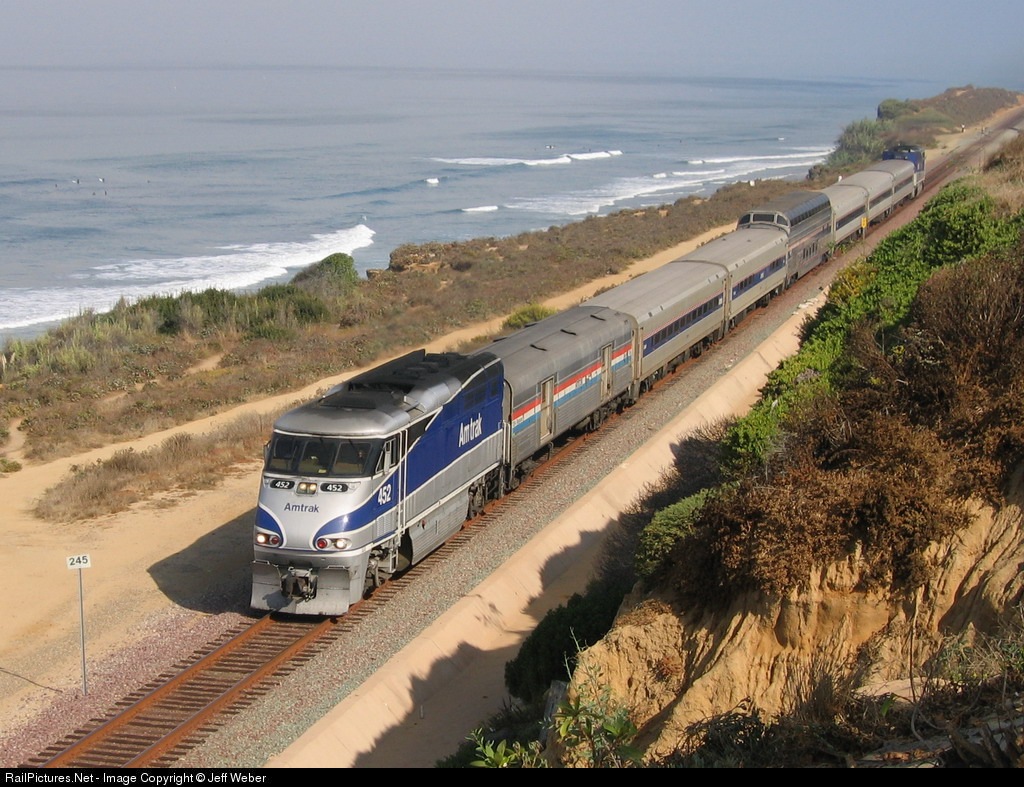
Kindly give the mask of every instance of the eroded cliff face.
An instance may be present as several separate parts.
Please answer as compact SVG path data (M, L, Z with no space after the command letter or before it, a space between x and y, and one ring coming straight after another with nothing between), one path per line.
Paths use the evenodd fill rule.
M978 506L972 526L945 543L933 544L929 555L935 568L933 581L912 599L898 599L884 593L864 591L857 555L823 570L811 570L808 590L777 601L751 595L737 599L725 612L713 615L679 609L667 597L636 595L625 600L612 631L601 641L581 654L569 691L597 696L603 692L609 702L626 707L641 731L639 743L649 761L656 761L676 751L686 729L694 723L744 706L758 708L765 719L792 712L831 688L863 687L882 681L921 677L944 639L972 630L994 632L999 623L1016 614L1024 591L1024 536L1021 485L1022 474L1019 470L1005 507L997 513Z

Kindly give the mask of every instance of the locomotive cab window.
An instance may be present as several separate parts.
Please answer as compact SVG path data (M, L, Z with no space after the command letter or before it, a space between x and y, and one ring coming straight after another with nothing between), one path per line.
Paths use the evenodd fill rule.
M268 470L281 471L287 471L291 469L294 458L299 447L299 441L287 435L278 435L273 438L266 448L266 466Z
M330 474L337 476L363 476L368 474L367 466L372 444L368 441L343 440L339 441L337 454Z
M375 475L386 471L395 465L398 459L397 442L397 438L391 438L383 443L377 459L374 473Z
M273 436L266 450L266 470L287 474L345 477L359 477L368 475L375 459L374 440L354 440L342 438L306 437L278 434Z
M307 440L302 447L301 453L298 462L298 472L305 475L326 475L329 469L331 460L330 454L332 446L325 439Z

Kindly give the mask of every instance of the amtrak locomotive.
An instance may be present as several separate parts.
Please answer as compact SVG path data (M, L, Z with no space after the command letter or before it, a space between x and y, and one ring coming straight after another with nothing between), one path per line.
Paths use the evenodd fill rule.
M925 161L921 148L902 146L887 152L883 160L820 191L798 190L742 215L735 230L665 265L469 354L415 351L352 378L278 418L266 448L255 526L251 606L255 609L328 616L343 614L368 592L432 552L491 501L511 492L548 456L561 435L598 428L609 414L632 404L659 379L719 339L752 310L762 306L829 257L838 245L858 235L924 189Z

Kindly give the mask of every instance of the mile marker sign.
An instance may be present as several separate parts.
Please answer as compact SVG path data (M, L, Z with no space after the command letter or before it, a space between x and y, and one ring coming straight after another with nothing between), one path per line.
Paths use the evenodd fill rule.
M80 609L82 665L83 695L88 695L88 688L86 666L85 639L84 606L84 598L82 569L86 569L91 567L91 562L89 554L85 554L66 556L66 563L69 570L79 570L78 574Z

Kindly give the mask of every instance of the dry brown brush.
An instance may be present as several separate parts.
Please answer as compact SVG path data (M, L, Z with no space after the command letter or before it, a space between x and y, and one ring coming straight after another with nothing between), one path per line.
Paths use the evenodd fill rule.
M842 383L801 403L784 418L782 444L765 466L719 489L704 506L694 537L682 540L669 561L672 583L682 595L714 606L745 590L758 590L777 597L807 582L807 566L828 564L859 548L867 567L865 581L897 592L920 587L929 577L925 547L969 525L971 497L998 505L1012 470L1024 456L1024 269L1024 243L1012 249L941 270L920 289L905 324L888 333L864 321L853 327L841 367L845 370Z

